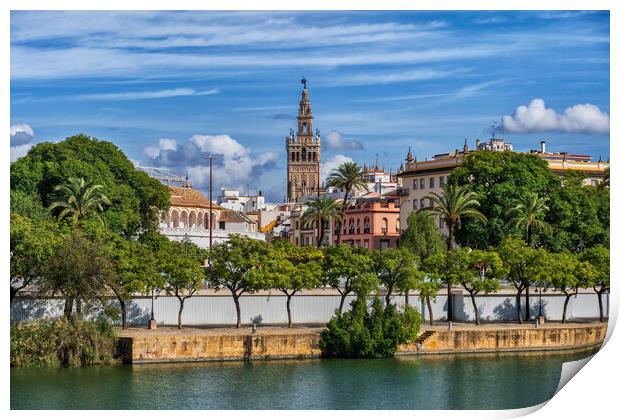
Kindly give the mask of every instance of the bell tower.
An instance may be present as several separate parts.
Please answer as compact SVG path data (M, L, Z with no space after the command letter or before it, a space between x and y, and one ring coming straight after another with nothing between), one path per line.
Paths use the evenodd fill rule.
M301 79L303 88L299 105L297 120L297 130L296 134L292 129L286 139L287 163L287 198L289 202L297 202L303 195L318 194L320 186L320 134L318 130L313 135L313 119L306 78Z

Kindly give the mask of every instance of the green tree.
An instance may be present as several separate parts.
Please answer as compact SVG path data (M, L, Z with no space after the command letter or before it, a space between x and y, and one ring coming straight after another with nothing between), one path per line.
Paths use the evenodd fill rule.
M10 300L11 304L21 289L36 285L45 276L47 264L53 256L55 249L61 240L60 231L55 224L45 220L35 222L28 218L19 214L11 214L10 225Z
M203 249L186 240L179 243L174 241L170 241L161 246L156 256L157 268L163 280L163 287L167 294L175 296L179 302L179 306L177 328L182 329L182 317L185 301L193 296L203 285L205 278L205 270L204 265L206 257L206 253Z
M506 215L508 226L516 228L518 230L525 231L526 238L526 242L530 247L534 247L534 235L537 231L542 232L550 232L550 225L544 221L545 214L549 209L547 205L548 198L544 197L540 197L537 193L529 192L520 198L516 205L507 211Z
M566 314L570 298L578 294L579 288L583 288L590 287L595 280L596 274L590 263L586 261L580 261L575 254L564 252L553 254L548 252L545 264L547 269L546 273L547 283L551 285L557 290L561 291L565 296L565 301L563 307L562 323L566 323Z
M552 227L551 231L541 237L542 244L552 252L560 252L564 251L577 252L599 245L609 248L610 232L610 190L606 188L600 189L596 187L583 185L583 175L568 172L564 177L561 187L550 192L549 197L549 210L546 219Z
M10 165L11 197L25 203L24 197L30 197L30 203L36 203L34 210L40 206L47 208L55 199L54 187L64 183L71 177L89 179L94 185L106 185L105 195L113 204L107 207L102 214L106 221L108 228L127 237L132 237L146 230L157 230L158 212L169 208L170 196L168 188L157 180L149 177L146 173L136 170L132 162L112 143L81 135L76 135L58 143L45 142L39 143L29 150L28 154ZM25 207L20 203L20 209Z
M523 291L534 285L541 276L540 270L544 270L544 267L537 263L542 251L528 246L523 240L506 237L498 249L498 251L505 267L508 279L510 279L517 291L516 296L516 315L518 323L523 324L521 304L521 298ZM529 305L529 300L526 300L526 305Z
M435 301L438 292L440 288L440 283L434 279L428 279L428 280L420 282L419 285L420 298L423 304L426 303L428 311L429 317L429 322L432 327L434 324L434 318L431 301Z
M435 214L445 222L448 232L446 240L446 246L448 251L453 249L455 230L461 223L461 219L465 218L476 219L483 223L486 223L486 217L478 210L479 206L476 193L471 191L468 186L460 186L452 182L443 185L441 195L434 193L426 197L434 204L431 209L424 209L421 211L427 211ZM452 321L453 317L451 282L447 282L448 304L448 321Z
M267 256L268 260L264 266L264 275L268 276L270 285L275 288L283 292L287 296L286 305L288 320L288 327L292 328L292 317L290 303L293 296L300 291L306 289L312 289L321 286L323 280L322 267L322 263L324 256L320 250L307 247L295 247L290 242L282 240L276 240L273 244Z
M357 163L351 162L344 162L335 170L329 175L326 181L327 186L339 188L345 190L345 193L342 204L342 208L346 210L349 203L350 196L353 189L356 189L368 191L367 183L362 168ZM342 224L340 219L337 223L337 232L336 244L340 244L341 238Z
M469 185L472 191L476 193L480 206L479 210L487 217L487 224L474 218L465 219L455 233L459 243L475 249L487 249L492 246L496 247L509 235L517 236L517 229L506 224L506 212L517 205L520 198L531 192L536 193L540 196L549 196L551 192L559 189L561 185L559 177L548 170L547 162L533 154L510 152L484 151L475 151L464 158L463 165L455 170L450 177L450 182L455 182L460 185ZM551 196L549 202L554 202ZM552 221L547 217L548 222Z
M105 295L107 285L113 280L116 275L109 246L101 240L96 239L92 240L87 238L81 230L75 230L64 235L54 248L53 254L46 264L44 279L40 286L41 292L59 296L65 299L64 315L67 319L74 320L74 308L78 319L82 316L84 304L99 305L107 309L108 303Z
M102 193L103 186L94 184L81 178L76 178L70 177L66 183L58 185L53 190L58 193L58 199L49 206L49 211L56 214L58 220L68 220L71 225L80 225L82 221L91 215L95 216L105 227L105 222L101 215L104 210L104 205L110 205L111 203L107 197Z
M440 232L437 228L431 214L427 212L412 212L407 218L407 227L401 235L400 242L400 246L409 249L413 254L418 256L423 259L433 254L445 251L446 246L443 238Z
M342 220L342 214L338 204L333 198L324 196L309 199L307 203L307 208L304 212L301 220L304 225L309 226L318 226L317 241L317 248L323 245L325 231L329 224L330 220L332 220L338 224L340 224Z
M147 292L151 287L158 286L163 288L162 278L157 269L157 261L153 252L148 246L138 241L125 239L119 235L115 235L112 239L114 245L113 252L113 258L115 265L115 275L108 285L116 297L119 302L121 313L121 325L123 329L128 328L127 312L126 303L134 294Z
M463 248L450 252L447 257L449 266L455 271L455 276L458 276L460 284L470 294L475 316L475 324L480 326L480 320L479 313L475 298L480 292L487 293L493 293L499 290L499 280L504 274L502 262L497 252L492 251L472 250L468 248Z
M590 263L594 272L594 281L592 282L592 286L598 297L599 315L600 322L604 322L603 299L603 293L609 293L610 287L610 250L602 246L596 246L585 251L581 256L582 261L586 261Z
M361 247L353 247L346 245L338 245L340 246L326 247L325 252L324 269L325 283L338 291L341 296L338 312L342 313L343 308L346 297L351 293L362 294L367 294L371 291L376 289L377 285L377 278L373 272L373 261L369 251L365 248Z
M371 254L373 261L375 273L379 281L386 289L385 299L386 305L390 305L392 294L396 291L404 292L407 294L406 299L408 305L408 296L409 290L414 289L422 275L418 269L419 261L412 253L405 249L388 249L381 252L374 252Z
M262 270L262 264L266 264L265 257L269 253L268 244L264 242L237 235L230 235L227 242L214 245L208 255L208 263L207 276L210 284L217 289L225 288L230 291L235 305L237 317L236 327L241 328L241 312L239 300L244 293L251 293L266 287L269 283L267 277L254 273L255 270Z

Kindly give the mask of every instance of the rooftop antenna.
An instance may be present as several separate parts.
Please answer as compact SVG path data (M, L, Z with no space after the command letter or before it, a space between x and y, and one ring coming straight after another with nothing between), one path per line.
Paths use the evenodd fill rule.
M496 135L496 129L497 121L491 121L491 125L492 137L494 139Z

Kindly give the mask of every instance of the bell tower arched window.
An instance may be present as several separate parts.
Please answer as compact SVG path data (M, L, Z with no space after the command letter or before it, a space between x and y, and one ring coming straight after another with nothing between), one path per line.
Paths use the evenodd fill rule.
M304 148L306 147L302 148L302 161L306 161L306 148Z

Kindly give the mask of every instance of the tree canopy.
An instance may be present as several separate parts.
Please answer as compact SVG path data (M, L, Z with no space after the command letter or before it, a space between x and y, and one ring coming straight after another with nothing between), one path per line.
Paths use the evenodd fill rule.
M23 157L12 163L10 177L12 196L19 200L12 208L21 208L36 214L39 205L47 208L54 200L54 187L65 183L70 177L89 179L93 184L101 185L111 203L102 213L111 230L129 236L156 226L158 210L169 208L169 193L167 187L144 173L135 169L133 164L118 147L111 143L79 134L57 143L45 142L37 144Z
M528 193L536 193L540 195L545 195L559 188L561 183L559 177L548 170L546 162L539 157L532 154L511 152L483 151L476 151L466 156L462 166L456 169L450 176L450 181L463 185L470 185L473 191L477 193L477 197L480 204L479 210L487 217L486 225L473 218L463 220L456 233L457 240L460 244L480 249L486 249L492 246L498 246L507 235L517 236L518 232L516 227L507 226L506 219L506 214L508 210L517 206L521 197Z

